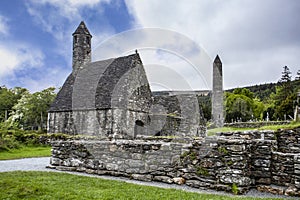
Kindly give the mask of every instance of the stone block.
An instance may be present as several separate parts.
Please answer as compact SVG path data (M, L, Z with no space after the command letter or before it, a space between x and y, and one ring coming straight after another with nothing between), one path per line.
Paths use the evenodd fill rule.
M255 182L255 183L262 184L270 185L271 183L271 178L258 178Z
M173 182L179 185L181 185L185 184L186 180L184 178L180 177L175 177L177 178L173 178Z
M158 167L160 166L156 165L149 165L149 169L150 171L154 171L158 170Z
M174 164L178 162L179 160L180 162L180 155L179 154L177 155L172 156L171 161L172 164Z
M77 167L82 166L83 162L81 160L77 159L71 159L70 163L71 161L71 164L72 167Z
M167 176L154 176L153 179L154 181L158 181L168 183L170 184L173 183L173 179Z
M237 169L227 169L223 170L219 170L218 173L219 174L243 174L245 173L241 170Z
M251 174L252 176L262 178L270 178L271 176L271 172L269 171L270 172L258 170L256 171L252 171Z
M210 185L210 188L213 189L221 191L225 191L230 192L232 191L232 189L230 185L218 184L214 184L216 185Z
M55 158L51 157L50 160L50 164L53 165L58 166L62 164L62 160L58 158Z
M106 164L106 169L112 171L118 171L118 169L119 169L117 164L109 163Z
M244 144L241 144L237 145L230 145L226 146L226 148L227 150L240 153L245 151L246 149L245 145Z
M125 171L126 173L131 174L136 173L134 174L139 173L140 173L141 170L137 168L127 168Z
M94 174L98 171L96 170L90 169L86 169L85 172L89 174Z
M131 156L132 159L138 160L142 160L143 156L142 154L137 153L133 153Z
M154 171L150 173L151 175L158 176L162 176L166 175L166 172L162 171Z
M136 174L132 174L131 177L132 178L136 180L147 181L152 181L152 175L148 175Z
M294 164L294 169L300 170L300 164Z
M284 188L276 186L275 187L273 186L257 186L257 190L261 192L266 192L271 193L277 195L283 195L284 193Z
M203 182L196 180L186 180L186 183L184 183L188 186L196 188L205 187L209 187L210 185L209 183Z
M221 183L230 184L236 183L239 186L250 186L252 182L250 178L248 177L237 175L233 175L235 174L231 175L228 174L220 176L220 181Z
M78 172L82 172L86 171L86 168L84 167L76 167L76 171Z
M62 171L76 171L76 167L69 167L61 166L57 166L56 169Z
M71 167L71 161L68 159L62 161L62 166Z
M270 167L271 161L270 160L256 159L258 160L254 160L254 166L263 167Z
M297 188L293 186L289 186L285 191L284 195L289 196L298 196L299 197L300 196L300 192Z
M127 160L125 163L131 168L138 168L143 169L145 168L145 164L144 161L140 160Z
M162 143L160 150L163 151L170 151L171 149L170 143L164 143L163 145Z

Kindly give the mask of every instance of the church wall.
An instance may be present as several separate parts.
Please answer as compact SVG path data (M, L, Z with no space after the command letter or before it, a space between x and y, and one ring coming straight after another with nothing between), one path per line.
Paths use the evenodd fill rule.
M62 112L49 112L48 117L48 133L63 133L73 135L87 135L101 137L113 136L119 138L133 138L135 134L144 135L148 135L146 128L148 118L148 114L146 113L128 110L126 109L105 109L101 110L74 111ZM145 126L140 128L139 133L135 133L135 128L137 120L141 121Z
M89 111L76 111L54 112L49 112L48 115L48 133L63 133L73 135L80 134L84 135L88 135L101 136L102 131L103 127L99 127L99 124L97 118L97 114L95 111L91 110Z

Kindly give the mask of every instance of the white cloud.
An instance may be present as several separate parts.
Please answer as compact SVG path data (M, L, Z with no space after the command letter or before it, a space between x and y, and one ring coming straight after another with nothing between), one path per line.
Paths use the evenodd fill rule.
M288 64L292 71L296 71L296 68L300 66L299 59L296 58L300 51L300 38L299 40L300 28L299 14L300 5L297 1L267 0L263 1L255 0L248 1L232 0L228 1L216 0L198 0L180 1L166 0L162 1L158 0L145 1L135 0L126 0L126 4L131 14L134 16L136 27L155 27L173 30L186 35L204 48L213 59L218 53L223 63L224 81L227 88L254 84L264 82L272 82L277 81L283 66Z
M90 8L100 3L108 3L111 1L109 0L84 0L86 1L78 0L64 0L66 1L58 0L31 0L31 3L29 7L31 6L38 7L46 5L51 5L49 6L55 7L58 12L56 15L67 18L71 21L75 19L77 19L81 17L80 13L80 9L84 7L90 7Z
M32 16L35 22L42 30L51 34L55 39L57 43L56 50L57 53L63 56L68 63L68 65L71 65L71 60L72 52L70 51L72 42L72 37L71 35L82 20L84 20L83 14L83 10L88 7L89 12L93 12L102 13L103 10L101 5L105 3L110 3L110 0L87 0L83 1L79 0L68 0L64 1L58 0L31 0L26 3L27 12ZM92 45L98 44L100 39L106 38L108 34L109 35L113 34L114 30L110 26L102 27L101 31L96 31L96 35L92 30L91 33L94 36Z
M134 50L137 49L141 56L142 61L145 67L150 83L154 83L164 85L171 89L190 89L191 87L197 89L206 89L210 88L211 80L211 64L212 62L206 53L202 48L189 38L177 32L163 29L151 28L145 28L143 29L137 29L124 32L115 35L102 42L97 48L93 49L93 60L101 60L109 58L123 56L134 53ZM176 77L180 76L181 81L179 85L179 78L170 77L171 72ZM158 69L162 69L165 73L160 72Z
M8 43L10 44L0 44L0 58L1 62L0 67L0 78L3 78L7 76L14 76L14 72L18 70L26 69L31 68L35 68L43 66L44 55L43 54L40 50L34 48L28 45L20 44Z
M9 31L9 28L7 23L8 21L8 19L3 16L0 15L0 34L7 35Z
M70 71L67 69L63 67L59 66L53 66L50 68L44 68L43 71L39 71L40 75L41 76L32 78L29 74L24 76L20 78L18 78L18 82L24 87L28 89L29 91L34 92L40 91L46 88L52 87L56 87L57 89L62 86L67 76L69 75Z
M111 0L87 0L83 1L79 0L68 0L64 1L58 0L31 0L26 4L27 10L30 15L34 17L36 23L41 26L43 30L53 35L57 40L61 41L65 41L66 34L69 38L70 33L75 30L74 27L70 27L69 25L75 22L79 24L79 22L83 19L81 10L84 8L91 8L102 3L109 3ZM100 6L97 6L96 12L101 12L103 11Z

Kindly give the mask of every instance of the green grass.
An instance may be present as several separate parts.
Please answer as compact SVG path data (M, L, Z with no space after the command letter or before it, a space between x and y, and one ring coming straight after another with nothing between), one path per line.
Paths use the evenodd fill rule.
M216 133L223 132L230 132L237 131L241 131L252 130L249 128L239 128L225 127L221 127L223 128L219 128L209 129L207 130L207 134L208 136L212 136L216 134Z
M271 130L286 129L291 129L300 127L300 122L292 122L289 124L281 125L265 126L264 126L260 128L257 129L259 130Z
M216 133L223 132L229 132L240 131L257 130L273 130L275 131L279 129L291 129L295 128L300 127L300 122L292 122L289 124L281 125L277 125L265 126L258 128L240 128L226 127L210 129L207 130L207 134L208 136L212 136L216 134Z
M7 160L24 158L39 157L46 157L51 156L51 147L49 146L23 146L20 148L16 149L12 149L8 151L1 151L0 154L0 160Z
M115 199L120 200L140 200L155 200L174 199L182 200L186 199L190 200L195 199L225 200L238 199L253 200L259 198L255 198L232 196L224 196L208 194L203 194L187 192L173 189L164 189L155 187L136 185L119 181L104 180L104 179L52 172L19 172L8 172L0 173L0 199L37 199L41 200L58 199L72 200L83 199L92 199L111 200ZM270 200L273 198L267 198Z

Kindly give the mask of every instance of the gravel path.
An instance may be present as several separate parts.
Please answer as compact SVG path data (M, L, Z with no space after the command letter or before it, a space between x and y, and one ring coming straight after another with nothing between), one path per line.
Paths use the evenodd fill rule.
M0 161L0 172L17 171L43 171L62 172L53 169L45 168L50 162L50 157L44 157L42 158L28 158L24 159L12 160ZM61 173L67 173L79 175L83 176L96 177L105 179L123 181L129 183L158 187L165 188L170 188L182 190L192 192L202 193L217 194L222 195L233 196L233 195L223 192L211 190L207 190L192 188L185 185L182 186L180 185L163 183L159 182L145 182L141 181L131 180L127 178L108 176L101 176L75 172L65 172L65 171ZM298 199L296 198L288 197L280 195L274 195L267 193L263 193L253 189L246 194L240 196L263 197L281 198L290 199Z

